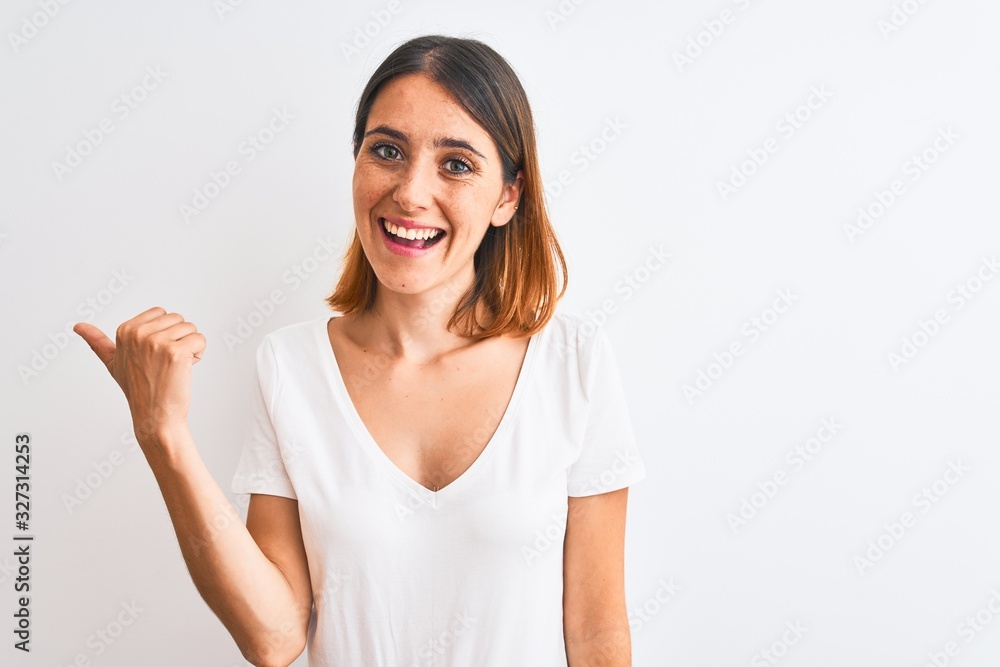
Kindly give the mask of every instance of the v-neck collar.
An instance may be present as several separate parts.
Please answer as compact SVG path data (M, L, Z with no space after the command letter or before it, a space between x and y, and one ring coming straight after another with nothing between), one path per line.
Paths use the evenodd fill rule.
M458 492L470 481L486 463L502 441L514 417L530 373L540 331L530 336L526 350L511 397L501 418L485 448L470 466L460 476L438 491L432 491L407 475L389 458L375 440L361 418L349 394L329 336L328 323L337 316L325 316L317 322L316 332L317 344L324 350L321 354L322 366L329 369L328 374L334 394L359 439L385 471L404 487L433 506L439 500Z

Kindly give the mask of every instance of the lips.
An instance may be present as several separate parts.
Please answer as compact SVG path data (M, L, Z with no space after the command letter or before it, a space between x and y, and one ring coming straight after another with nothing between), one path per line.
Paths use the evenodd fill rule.
M427 249L437 244L446 234L443 230L433 227L423 227L414 225L408 221L404 222L380 217L377 224L389 242L402 247L418 249ZM425 235L429 229L437 233L431 238L415 238L411 239L398 236L387 229L387 225L396 231L403 230L417 230L421 235Z

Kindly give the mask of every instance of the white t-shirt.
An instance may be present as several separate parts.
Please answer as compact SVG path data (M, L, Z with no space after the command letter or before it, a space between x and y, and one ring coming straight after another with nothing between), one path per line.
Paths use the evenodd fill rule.
M569 496L586 496L624 488L645 477L608 334L582 317L558 312L531 338L506 412L486 428L494 433L482 453L458 479L434 493L398 469L373 440L350 399L327 334L329 315L280 328L265 336L256 353L259 392L254 392L253 417L231 489L235 493L261 493L297 499L315 606L308 630L307 651L310 666L467 667L566 667L563 627L563 545Z

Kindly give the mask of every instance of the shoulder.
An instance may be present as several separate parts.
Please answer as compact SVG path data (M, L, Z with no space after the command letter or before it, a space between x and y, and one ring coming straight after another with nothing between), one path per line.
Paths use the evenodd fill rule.
M545 337L543 346L548 354L574 370L582 386L587 387L592 383L601 357L610 353L610 342L601 322L576 312L557 310L542 331Z
M256 355L258 364L273 364L284 366L299 359L307 358L314 362L316 353L319 349L318 344L322 337L328 340L326 324L332 315L326 314L320 317L316 317L282 326L271 331L265 335L257 346Z
M308 340L315 340L320 331L326 332L326 324L332 315L327 314L322 316L285 325L271 331L264 336L260 345L267 343L277 349L294 348Z
M550 318L540 333L546 337L549 342L557 345L561 343L565 347L576 348L578 341L582 339L582 334L594 326L585 316L577 312L557 309Z
M264 336L257 346L255 354L255 363L258 380L269 400L285 391L293 384L298 386L305 382L311 382L322 367L318 360L322 360L322 345L330 349L326 325L330 316L322 316L282 326L271 331Z

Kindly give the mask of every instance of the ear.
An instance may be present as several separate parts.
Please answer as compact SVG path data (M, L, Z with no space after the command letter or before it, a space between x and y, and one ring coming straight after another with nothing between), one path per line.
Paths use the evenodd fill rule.
M519 204L524 182L523 176L523 172L519 170L513 184L505 185L502 192L500 201L491 219L490 225L498 227L505 225L512 219Z

